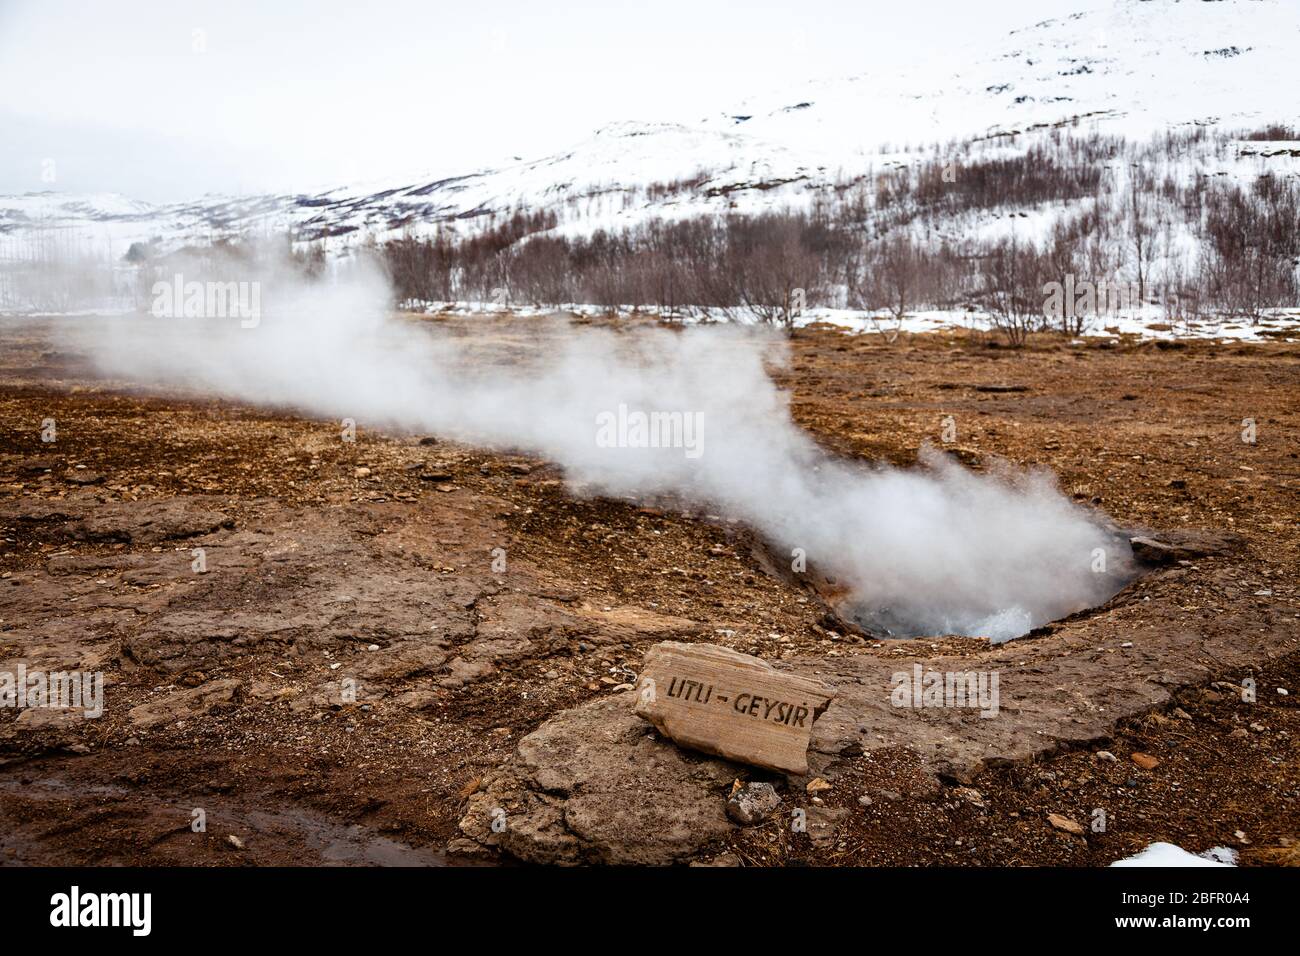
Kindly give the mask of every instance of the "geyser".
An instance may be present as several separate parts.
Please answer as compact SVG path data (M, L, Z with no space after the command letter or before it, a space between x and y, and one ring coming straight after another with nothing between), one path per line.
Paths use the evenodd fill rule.
M311 415L353 419L362 427L419 430L490 447L524 449L559 463L570 479L603 494L647 499L666 496L716 509L757 529L780 555L801 554L806 563L850 588L848 605L867 627L897 636L952 633L1010 639L1046 622L1103 602L1127 582L1133 564L1128 544L1062 495L1048 472L1011 469L976 475L936 452L924 452L915 471L836 460L793 423L785 396L767 375L765 363L784 361L787 345L776 336L737 327L611 331L537 319L531 349L495 350L477 336L457 336L390 314L387 282L361 264L334 282L311 282L264 266L261 322L253 329L228 319L126 318L94 323L85 343L103 372L150 385L183 388L253 403L291 406ZM598 440L598 430L622 409L705 423L689 452L666 443Z

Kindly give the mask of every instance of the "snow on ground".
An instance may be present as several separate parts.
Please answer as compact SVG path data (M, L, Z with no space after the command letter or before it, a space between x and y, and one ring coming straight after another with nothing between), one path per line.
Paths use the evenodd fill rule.
M1240 320L1168 322L1158 307L1148 306L1125 314L1097 317L1083 333L1084 338L1119 338L1131 336L1143 341L1186 339L1256 343L1270 341L1300 342L1300 311L1285 311L1263 317L1255 324ZM895 333L912 334L958 329L987 332L995 329L990 316L980 312L950 311L921 311L907 314L900 323L888 313L843 309L809 309L793 322L797 328L826 323L858 334L878 334L892 339ZM558 312L589 317L613 314L625 318L636 315L657 317L690 325L708 322L756 323L754 317L741 310L695 309L666 315L653 308L625 306L612 310L600 305L569 303L558 306L503 306L489 302L439 302L435 303L402 303L405 310L432 314L485 315L508 313L519 316L542 316Z
M1227 321L1180 322L1172 324L1165 321L1157 309L1149 306L1145 314L1104 317L1083 332L1084 338L1113 338L1134 337L1142 341L1191 339L1241 343L1258 343L1268 341L1300 342L1300 312L1290 311L1262 318L1257 324ZM668 314L649 307L624 306L615 310L592 304L568 303L557 306L503 306L492 302L463 302L399 303L399 310L425 314L538 317L560 313L584 317L615 315L621 318L650 317L688 325L720 323L758 324L756 319L742 310L695 309ZM887 313L825 308L810 310L795 319L794 326L830 325L855 334L880 335L892 342L896 334L920 334L950 330L996 331L988 314L958 311L924 311L907 314L901 323ZM31 316L118 316L140 311L123 297L122 301L107 307L69 310L0 310L0 318Z
M1156 842L1138 854L1112 863L1110 867L1232 867L1236 865L1237 855L1235 851L1226 847L1215 847L1199 855L1194 855L1173 844L1162 842Z

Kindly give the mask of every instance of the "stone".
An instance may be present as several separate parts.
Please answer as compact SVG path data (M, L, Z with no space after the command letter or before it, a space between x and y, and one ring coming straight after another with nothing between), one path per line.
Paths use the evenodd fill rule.
M670 642L654 645L646 654L636 696L635 712L680 746L770 770L802 776L808 773L807 751L816 718L827 708L835 692L813 679L777 670L758 658L713 645Z
M17 469L21 474L39 474L47 471L51 471L59 466L59 460L51 457L34 457L23 460L18 464Z
M1243 538L1233 533L1187 530L1169 530L1156 535L1152 534L1138 535L1129 539L1135 557L1149 564L1171 564L1179 561L1231 553L1240 549Z
M738 823L747 826L763 822L772 814L782 801L771 783L751 783L739 787L731 796L727 802L726 809L727 815Z
M823 848L833 843L836 838L839 829L849 811L842 808L834 808L823 806L814 806L806 810L807 835L815 847Z
M132 708L127 716L133 726L145 728L150 728L198 716L233 703L241 684L238 679L232 678L213 681L191 689L174 692L158 700L145 703Z
M558 714L519 741L512 764L484 776L483 787L470 797L459 827L463 834L485 845L498 848L520 860L537 864L666 865L687 859L736 828L719 796L739 776L738 765L686 754L670 742L659 738L632 710L632 691L597 699ZM505 826L491 827L500 818Z
M70 483L78 485L91 485L100 483L104 480L102 475L92 471L80 469L69 469L64 476L64 480Z
M1056 829L1075 835L1082 835L1084 831L1082 825L1067 817L1054 813L1048 813L1047 818L1048 822Z
M469 860L484 861L492 858L493 854L491 849L467 837L461 836L448 841L444 851L447 857Z
M1117 759L1114 754L1108 751L1102 750L1095 753L1096 760L1097 759L1104 762L1116 762Z
M1134 752L1131 756L1132 762L1144 770L1152 770L1159 764L1159 760L1151 755L1139 752Z
M67 526L66 533L74 539L95 542L121 542L139 545L159 544L168 541L204 535L234 526L233 518L205 506L210 499L198 496L178 496L173 498L136 502L114 502L97 505L86 517Z

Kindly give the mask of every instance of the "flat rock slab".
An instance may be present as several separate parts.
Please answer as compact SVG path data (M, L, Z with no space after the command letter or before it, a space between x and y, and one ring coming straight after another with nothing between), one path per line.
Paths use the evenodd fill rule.
M680 746L770 770L800 775L808 773L807 753L814 721L827 707L835 692L817 680L777 670L760 659L718 646L664 641L648 650L638 685L635 712Z

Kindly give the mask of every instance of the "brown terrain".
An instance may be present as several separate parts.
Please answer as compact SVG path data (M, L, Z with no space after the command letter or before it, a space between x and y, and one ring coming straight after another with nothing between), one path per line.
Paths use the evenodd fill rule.
M959 432L951 453L978 469L995 456L1055 470L1063 491L1161 544L1144 549L1148 572L1106 604L997 647L972 637L879 641L844 626L812 583L783 575L750 531L697 508L574 496L556 465L422 436L361 430L344 442L338 423L193 396L152 394L95 377L85 358L60 346L57 323L0 324L0 669L103 671L105 713L0 709L0 864L255 865L632 862L761 865L1104 865L1163 839L1195 852L1231 845L1243 864L1296 864L1300 855L1300 345L1037 340L1014 351L954 332L894 342L817 327L794 334L792 366L777 373L800 424L840 455L910 465L951 414ZM814 726L807 776L760 771L680 749L632 711L645 651L664 640L717 643L828 684L838 694ZM891 707L891 674L923 668L998 672L1000 713ZM771 781L783 802L766 821L742 828L724 810L736 781ZM489 348L522 346L539 319L440 319ZM1243 442L1243 418L1256 421L1257 441ZM42 442L44 420L55 419L56 440Z

